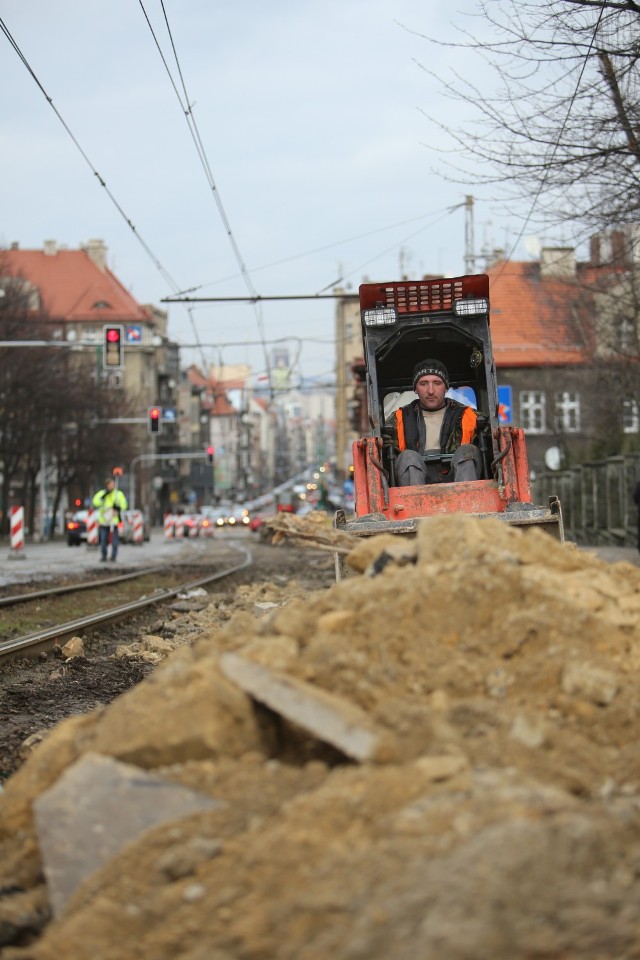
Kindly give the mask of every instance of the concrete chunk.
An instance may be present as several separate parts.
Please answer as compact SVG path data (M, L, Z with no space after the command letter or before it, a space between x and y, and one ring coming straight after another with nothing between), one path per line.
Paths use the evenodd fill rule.
M580 662L569 662L564 666L561 682L563 692L569 695L581 696L589 702L603 706L609 705L615 697L618 690L618 678L612 671L596 667L588 663Z
M382 762L390 760L393 754L391 736L375 729L366 713L342 698L312 686L296 678L277 672L232 653L225 653L220 658L220 669L227 678L236 684L247 694L316 738L331 745L349 757L359 762L375 761Z
M138 768L101 755L88 753L67 769L53 786L38 797L34 804L37 830L53 913L57 916L63 911L67 901L80 883L96 870L104 865L126 844L147 830L160 824L221 806L219 801L172 783Z

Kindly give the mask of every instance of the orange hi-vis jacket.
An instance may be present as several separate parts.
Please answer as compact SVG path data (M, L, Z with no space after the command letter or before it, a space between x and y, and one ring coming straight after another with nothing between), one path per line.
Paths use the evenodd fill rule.
M440 435L440 453L452 453L463 444L472 443L476 436L477 420L477 413L473 408L448 398ZM419 400L414 401L395 411L393 424L396 435L396 445L398 450L412 449L422 453L421 445L424 441L424 428Z

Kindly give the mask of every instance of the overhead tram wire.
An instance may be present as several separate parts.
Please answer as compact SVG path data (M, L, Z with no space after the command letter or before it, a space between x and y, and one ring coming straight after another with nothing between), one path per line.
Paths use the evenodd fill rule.
M257 294L236 240L222 202L195 118L188 94L165 8L164 0L160 0L162 10L184 96L184 103L170 70L144 6L143 1L139 0L139 3L178 101L183 112L197 152L224 227L245 284L251 296L250 300L253 304L259 334L263 343L263 349L266 367L269 372L269 382L271 386L270 367L268 353L266 348L262 312L258 302L261 298Z
M409 240L435 225L454 212L465 205L461 203L447 208L444 212L419 229L352 270L336 279L314 294L267 296L258 295L254 298L240 297L190 297L185 295L202 287L195 287L180 292L169 298L163 298L162 302L178 302L199 303L222 302L246 302L254 299L259 301L276 300L338 299L357 299L357 294L350 294L345 292L327 293L330 288L334 288L341 282Z
M341 282L409 240L433 226L465 204L458 204L448 208L437 218L401 240L352 270L344 274L313 294L267 296L257 295L253 297L191 297L181 295L191 291L183 291L171 297L163 298L162 302L186 302L191 303L226 302L269 301L327 299L357 299L358 295L342 292L326 293L331 288L335 288L337 284Z
M434 215L432 212L403 220L360 234L293 255L252 268L254 273L260 271L285 264L321 252L332 249L338 246L360 240L391 229L421 220ZM178 291L178 295L193 293L208 286L214 285L234 279L239 275L235 274L213 280ZM460 204L451 208L447 208L446 213L450 213L465 204ZM429 226L438 221L438 220L432 222ZM442 216L438 212L438 217ZM401 243L406 242L406 238Z
M318 293L320 295L329 289L336 286L341 282L375 261L416 236L433 226L458 209L465 205L461 203L449 208L447 208L443 214L439 215L436 219L425 225L402 240L367 261L323 287Z
M141 235L132 221L127 215L84 150L41 83L2 18L0 16L0 30L5 36L52 109L68 135L115 207L147 254L167 284L175 291L179 291L180 286L166 269L148 244ZM195 338L198 339L197 331L191 317Z

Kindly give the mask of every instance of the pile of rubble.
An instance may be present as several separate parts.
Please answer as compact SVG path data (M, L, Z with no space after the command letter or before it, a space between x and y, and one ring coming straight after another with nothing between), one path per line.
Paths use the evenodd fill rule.
M461 960L640 958L640 751L637 744L640 707L640 569L626 564L610 565L535 530L524 533L497 522L457 516L424 521L415 540L379 537L355 545L346 559L360 574L316 593L295 588L252 599L249 588L243 609L209 623L204 609L198 639L173 651L146 680L102 710L66 721L51 732L7 784L0 805L0 940L6 960L108 960L130 956L146 960L327 960L411 960L425 956Z

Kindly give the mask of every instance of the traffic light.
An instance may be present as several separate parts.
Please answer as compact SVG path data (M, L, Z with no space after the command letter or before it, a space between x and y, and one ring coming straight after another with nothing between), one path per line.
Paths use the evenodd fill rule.
M209 446L206 448L207 458L207 462L209 465L213 465L214 459L215 450L213 446Z
M123 365L123 325L105 325L103 328L103 366L107 369L122 369Z
M161 415L161 409L157 406L153 406L148 408L148 428L150 433L155 434L160 433Z

